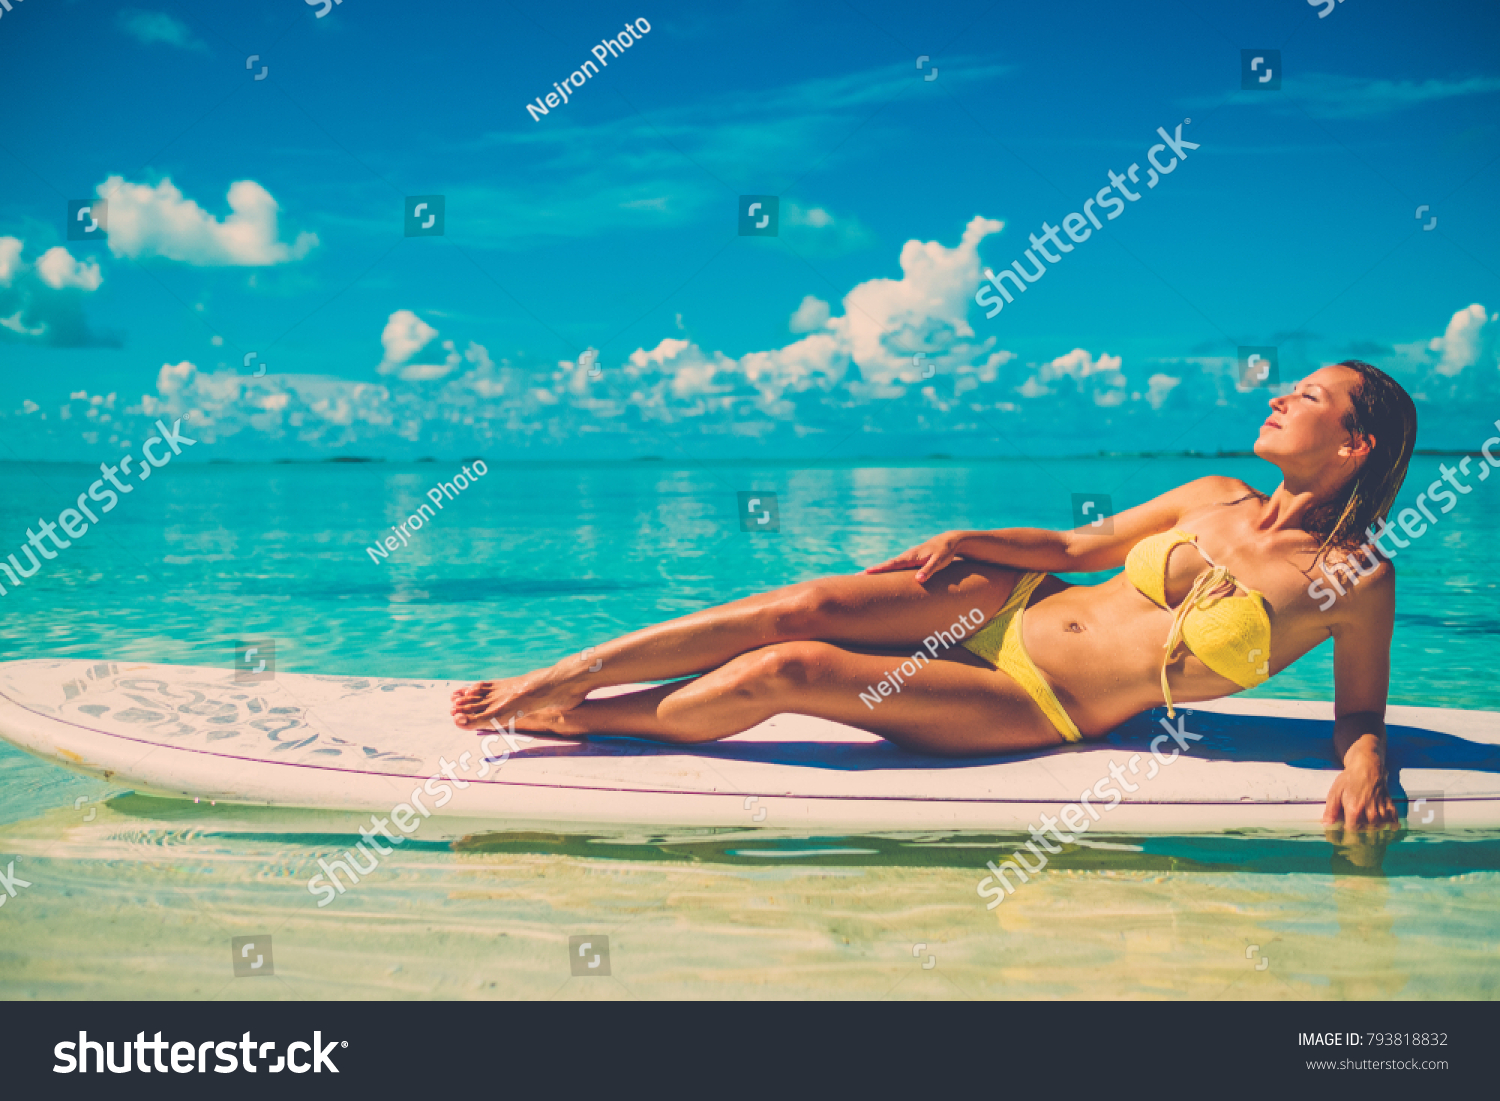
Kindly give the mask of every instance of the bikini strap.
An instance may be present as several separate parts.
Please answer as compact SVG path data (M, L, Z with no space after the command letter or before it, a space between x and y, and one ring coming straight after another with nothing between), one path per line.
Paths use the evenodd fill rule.
M1167 677L1167 670L1174 657L1177 647L1182 644L1182 636L1187 616L1194 610L1209 607L1225 596L1234 593L1236 584L1225 566L1215 566L1200 572L1189 592L1177 608L1165 646L1165 653L1160 672L1160 682L1169 718L1175 718L1175 712Z

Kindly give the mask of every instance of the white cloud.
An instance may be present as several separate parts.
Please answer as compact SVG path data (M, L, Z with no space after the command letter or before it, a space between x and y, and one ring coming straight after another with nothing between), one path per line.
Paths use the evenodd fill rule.
M9 286L16 276L24 266L21 260L21 256L23 249L23 242L19 239L12 237L0 237L0 286Z
M9 330L22 336L31 337L40 337L46 335L47 328L44 324L33 328L27 326L23 320L23 311L18 311L9 317L0 317L0 325Z
M90 395L86 389L69 392L69 401L83 401L94 407L103 407L112 409L117 395L112 392L107 395Z
M402 367L398 373L398 377L407 381L434 381L447 376L461 364L464 357L457 352L455 342L450 339L441 343L447 354L443 364L415 364Z
M158 392L168 398L181 393L196 372L195 365L185 360L175 365L164 364L159 370L157 382Z
M1373 79L1343 74L1304 72L1287 78L1290 100L1279 96L1247 96L1242 103L1281 114L1305 114L1315 118L1339 119L1368 118L1426 105L1468 97L1491 95L1500 90L1500 77L1482 76L1429 78L1424 80L1392 79ZM1211 108L1221 102L1210 97L1194 96L1181 101L1190 108Z
M873 241L873 236L853 217L837 217L823 207L804 207L792 201L784 201L781 206L780 231L796 250L820 256L840 254L867 246Z
M200 371L189 361L161 366L155 390L126 413L188 416L212 440L255 434L253 453L264 454L267 439L325 449L359 446L377 454L392 443L421 441L422 453L480 453L483 449L559 445L585 449L611 435L620 447L637 445L661 431L697 455L715 453L718 441L814 439L833 447L878 433L936 435L993 441L998 435L1054 440L1058 448L1076 452L1080 439L1132 449L1179 437L1162 431L1172 408L1235 400L1232 360L1213 356L1145 360L1127 375L1121 355L1076 348L1021 364L1014 353L977 338L966 316L979 272L978 244L1001 224L981 218L971 221L956 246L910 240L901 251L901 276L861 281L834 306L808 295L797 307L793 329L816 325L784 345L730 356L674 334L624 354L518 365L455 332L447 339L412 310L396 310L383 327L380 379L358 380L287 374L254 378L239 370ZM1469 385L1495 365L1495 319L1478 304L1455 312L1444 335L1403 346L1402 382L1419 398L1453 407L1463 400L1456 384ZM87 426L85 419L74 410L74 431ZM1412 379L1434 391L1424 399ZM1204 445L1200 437L1180 441L1182 446Z
M417 353L439 335L437 330L423 321L411 310L399 309L390 315L381 335L384 356L377 370L382 375L397 373Z
M789 329L795 333L805 333L823 328L829 320L830 310L828 303L810 295L806 295L789 321Z
M679 354L693 346L688 340L665 338L653 350L638 349L631 354L630 361L638 368L645 368L652 365L661 366L676 358Z
M909 416L956 410L954 394L962 395L962 408L999 407L999 370L1014 354L996 349L994 336L978 341L966 317L978 271L978 243L1002 227L998 221L975 218L955 247L911 240L901 251L901 276L860 282L843 297L841 315L810 295L798 309L803 321L821 326L785 346L734 357L677 337L662 339L612 364L581 356L548 368L522 369L494 359L484 345L446 338L409 308L391 312L381 334L383 356L377 369L386 384L287 374L254 378L235 371L203 372L189 361L161 366L155 391L126 412L153 416L194 414L193 424L214 440L249 430L334 448L388 433L410 441L461 432L473 447L485 441L561 440L586 432L638 430L642 420L703 423L708 431L760 438L791 424L801 433L830 431L827 409L849 409L910 394Z
M56 289L74 287L89 291L97 290L102 283L102 275L96 259L91 257L83 262L75 260L64 246L54 246L43 254L35 264L37 273L46 284Z
M795 204L788 203L787 225L805 225L817 228L824 228L834 224L833 216L821 208L803 208Z
M937 242L908 241L900 252L901 279L879 278L858 284L842 298L843 314L833 318L828 304L808 295L791 319L793 331L817 330L786 346L736 357L704 350L689 340L670 338L632 353L623 369L638 408L682 417L731 416L752 410L779 420L795 419L801 401L819 400L839 386L862 398L893 398L905 393L904 387L922 381L926 368L957 375L961 370L994 372L1011 354L995 350L994 336L978 342L967 318L970 290L978 278L978 243L1003 227L999 221L976 217L968 224L957 247L949 248Z
M483 346L471 341L465 352L465 358L472 363L482 372L490 372L494 371L494 365L487 349Z
M693 168L695 164L724 179L730 178L745 165L802 165L822 158L878 108L910 89L906 73L880 59L871 68L760 89L752 97L730 88L655 108L651 115L574 120L567 129L524 130L502 126L471 140L475 149L525 147L527 160L539 161L534 172L514 174L459 192L448 188L449 206L468 210L464 228L471 238L495 244L539 236L589 237L612 228L692 224L713 216L722 199L710 176ZM785 199L781 205L781 230L804 256L846 252L874 238L852 219L816 206L801 210ZM955 92L981 88L1011 70L986 57L948 55L941 81ZM764 124L768 116L779 120L775 127ZM627 174L618 170L622 162L632 166Z
M734 356L705 350L687 339L665 338L652 348L637 348L621 368L635 408L650 416L681 418L761 416L791 422L810 403L821 403L838 387L861 399L898 397L939 370L962 382L966 391L995 380L998 367L1014 356L996 349L994 336L978 342L967 318L969 290L978 279L978 242L1003 227L998 221L977 217L968 224L956 248L935 242L909 241L901 251L901 279L878 278L856 285L843 299L844 314L834 318L827 303L807 295L791 319L791 329L809 334L784 347ZM562 389L578 389L577 376L570 372ZM592 416L610 415L598 404L589 407Z
M1367 117L1425 104L1469 96L1491 94L1500 91L1500 77L1434 78L1423 80L1366 79L1339 74L1309 73L1299 83L1299 93L1312 115L1328 118Z
M1408 387L1416 400L1446 404L1463 400L1462 394L1472 389L1477 371L1492 372L1500 365L1500 315L1488 313L1482 304L1474 303L1453 313L1447 323L1443 335L1393 346L1395 353L1415 375Z
M1122 363L1121 357L1102 353L1096 361L1089 352L1082 348L1075 348L1070 352L1056 358L1042 366L1040 374L1043 381L1064 377L1082 379L1093 375L1107 373L1119 373Z
M117 13L116 26L129 36L146 45L160 43L188 50L206 51L205 45L194 36L185 24L165 13L126 8Z
M494 366L485 347L471 341L461 354L454 340L444 340L440 345L446 354L442 363L415 363L409 362L438 337L439 331L424 321L411 310L400 309L390 315L381 335L384 357L376 369L380 375L395 375L404 381L431 382L447 377L467 361L483 373L493 371Z
M96 291L104 280L97 260L76 261L62 245L50 248L31 264L23 257L24 243L16 237L0 237L0 331L0 339L25 341L63 347L118 346L118 339L92 333L81 308L82 295Z
M139 403L124 410L128 415L150 417L182 416L203 433L199 438L213 442L250 430L278 439L293 433L300 440L336 447L355 442L358 429L389 431L396 411L386 386L315 376L284 375L256 377L229 370L202 372L189 360L175 364L164 364L158 371L156 393L143 395ZM406 409L419 405L414 392L406 396Z
M1087 394L1095 406L1110 407L1122 404L1127 398L1126 379L1121 370L1122 357L1101 353L1097 359L1084 348L1076 348L1071 351L1041 364L1035 371L1017 390L1023 398L1034 399L1051 396L1056 392L1053 384L1063 379L1071 379L1079 392Z
M451 367L445 364L424 364L422 365L415 365L402 369L399 374L400 378L407 381L432 381L446 376L451 371Z
M300 259L319 243L315 233L302 232L291 246L278 240L278 204L268 191L253 180L235 181L228 190L228 204L232 213L221 222L165 179L153 187L125 182L121 176L111 176L96 188L97 194L108 202L108 246L114 255L134 258L156 255L198 266L266 266Z
M1145 398L1154 410L1159 410L1173 389L1179 385L1183 380L1161 373L1150 375L1148 382L1148 391Z
M827 327L839 337L840 348L859 366L867 382L890 384L911 373L913 353L941 348L929 358L954 362L969 362L989 352L996 342L992 336L979 344L973 344L974 331L967 321L970 292L979 279L978 243L1003 228L1003 222L976 216L967 224L958 246L950 249L937 242L906 241L900 255L901 279L876 278L857 285L843 298L844 316L830 320Z
M1434 338L1428 344L1429 349L1440 353L1441 357L1435 368L1438 374L1448 376L1454 375L1479 362L1483 350L1486 324L1496 320L1495 316L1487 318L1485 307L1477 302L1464 309L1456 312L1450 320L1443 336Z

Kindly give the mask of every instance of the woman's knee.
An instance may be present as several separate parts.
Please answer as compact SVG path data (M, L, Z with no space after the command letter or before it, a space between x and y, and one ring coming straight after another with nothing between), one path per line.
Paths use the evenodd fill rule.
M829 659L836 649L819 642L788 642L767 647L742 655L723 668L729 677L731 689L748 695L767 693L783 693L813 684L827 668Z
M794 586L768 609L771 619L770 628L777 637L802 638L815 638L827 632L847 609L847 603L841 594L837 582L831 579L821 579Z
M828 659L837 653L836 648L821 643L793 641L744 653L665 700L657 715L673 742L711 741L741 731L781 711L798 699L800 691L817 681L828 667ZM695 705L715 700L732 705L727 712L713 707L707 716Z

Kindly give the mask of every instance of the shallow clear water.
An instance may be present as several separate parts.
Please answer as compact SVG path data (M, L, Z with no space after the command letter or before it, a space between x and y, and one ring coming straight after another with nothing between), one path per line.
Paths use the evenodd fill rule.
M984 862L1015 846L1015 838L949 835L811 839L739 832L492 834L407 846L324 911L304 890L308 869L358 840L352 816L201 805L127 795L0 746L0 861L30 883L0 907L0 997L854 997L1494 997L1500 989L1500 837L1407 834L1379 849L1345 849L1319 836L1109 839L1121 847L1072 849L992 912L975 895ZM454 679L518 672L650 622L801 579L858 568L938 531L957 527L1070 526L1072 492L1108 493L1117 509L1207 472L1236 474L1267 490L1269 468L1251 459L1056 459L813 466L503 465L498 462L403 548L376 564L365 549L411 513L452 464L172 465L131 494L89 534L0 600L0 657L85 656L201 664L228 663L234 638L275 637L280 670ZM1500 686L1490 672L1500 607L1493 567L1500 480L1485 481L1397 559L1400 591L1391 702L1500 711ZM53 518L99 475L86 466L0 464L0 557L17 548L38 517ZM1331 649L1325 645L1254 694L1331 699ZM276 949L271 982L234 978L229 938L271 935ZM569 936L609 937L611 976L570 977ZM777 494L780 532L741 533L736 491ZM1407 499L1435 478L1438 459L1417 458Z

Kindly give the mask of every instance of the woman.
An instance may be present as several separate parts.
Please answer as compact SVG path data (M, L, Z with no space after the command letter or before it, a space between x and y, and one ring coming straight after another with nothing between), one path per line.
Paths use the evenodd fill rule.
M1323 821L1358 829L1397 822L1384 777L1384 724L1395 594L1393 564L1365 546L1366 559L1352 554L1395 501L1414 445L1417 418L1410 398L1390 377L1369 364L1352 360L1318 370L1271 404L1254 452L1280 469L1284 481L1269 497L1230 477L1202 477L1118 515L1098 532L1027 529L945 533L861 574L815 580L740 600L633 633L546 670L460 689L452 695L455 722L471 730L514 721L514 729L569 737L606 732L686 745L729 737L784 711L816 716L868 729L912 751L958 756L1038 749L1100 736L1149 708L1220 698L1264 681L1331 636L1335 643L1335 751L1343 767L1329 794ZM610 698L585 700L588 692L606 685L689 678ZM1098 571L1125 565L1125 572L1094 586L1068 584L1051 573ZM1313 598L1309 579L1344 578L1333 601ZM936 660L901 661L916 650Z

